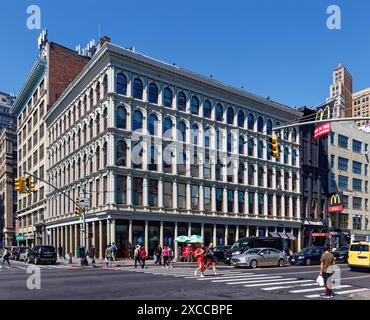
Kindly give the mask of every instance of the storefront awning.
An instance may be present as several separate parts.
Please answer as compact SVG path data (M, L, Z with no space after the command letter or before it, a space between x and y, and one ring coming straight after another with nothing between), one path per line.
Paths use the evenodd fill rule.
M296 238L293 233L286 233L286 234L288 238L288 239L292 240L296 240Z
M283 232L279 232L278 235L283 239L288 239L288 236Z
M269 232L270 235L275 238L280 238L278 234L275 232Z

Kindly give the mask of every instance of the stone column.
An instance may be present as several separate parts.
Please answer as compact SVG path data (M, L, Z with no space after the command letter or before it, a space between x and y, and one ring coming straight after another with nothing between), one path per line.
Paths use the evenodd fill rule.
M204 242L204 223L202 223L201 226L201 236Z
M60 240L60 244L63 248L64 252L66 248L65 246L64 235L64 227L60 227L59 229L60 229L59 233L60 232L61 239Z
M224 214L228 212L228 205L227 190L225 187L223 190L223 212Z
M133 176L129 175L127 177L127 203L128 207L132 207L132 177Z
M213 214L217 213L216 212L216 190L215 186L212 186L211 193L211 209Z
M238 214L239 210L238 192L238 188L237 187L234 191L234 213L237 214Z
M216 246L217 240L217 226L215 223L213 226L213 242L214 246Z
M74 248L74 256L77 257L77 253L78 237L78 224L75 224L74 227L74 237L75 241Z
M164 207L163 202L163 181L161 176L158 182L158 207L162 209Z
M128 229L129 235L129 240L127 241L131 242L132 245L136 245L134 244L133 243L133 221L131 220L129 220L129 231Z
M257 217L258 215L258 192L255 192L254 195L254 213Z
M187 204L186 206L188 211L191 211L191 188L190 184L187 183L186 187L187 191L186 194L187 192L186 199Z
M199 187L199 209L202 213L204 210L204 192L203 185L202 183Z
M159 241L163 248L164 242L164 225L163 221L160 221L160 234Z
M93 221L92 224L92 243L95 248L96 248L96 228L95 221Z
M147 208L148 206L148 194L149 196L148 187L148 179L146 175L143 179L143 204L144 208Z
M99 259L103 259L103 223L100 219L99 224Z
M111 222L110 226L111 224L110 235L111 241L112 243L116 243L115 235L116 227L116 220L114 219L113 218Z
M225 230L224 241L224 245L227 246L228 244L228 225L225 225Z
M189 221L188 226L188 235L190 238L191 234L191 224Z
M73 255L74 250L73 245L73 227L71 224L69 227L69 236L70 250L69 250L72 255Z
M145 241L144 239L145 243L145 249L148 255L149 246L148 241L149 240L148 237L148 231L149 231L148 229L149 225L148 224L148 220L146 220L145 223Z
M237 242L239 239L239 225L236 225L236 238L235 238Z
M60 228L58 227L56 227L56 248L58 249L60 246Z
M90 246L90 242L89 231L89 224L90 223L86 222L86 231L85 229L86 235L86 249L87 251Z
M64 227L65 235L65 253L68 253L69 249L68 251L69 248L68 247L68 226L66 226Z
M176 242L174 242L174 248L175 260L177 260L178 256L178 243ZM178 224L179 223L175 222L174 229L174 238L176 239L178 236Z

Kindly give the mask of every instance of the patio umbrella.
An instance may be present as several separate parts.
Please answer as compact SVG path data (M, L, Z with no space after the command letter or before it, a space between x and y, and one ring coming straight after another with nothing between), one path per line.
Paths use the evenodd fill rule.
M174 242L179 243L184 243L190 241L190 238L187 236L182 235L182 236L177 237L174 241Z
M197 235L193 235L190 237L190 241L188 242L193 243L203 243L203 240L201 236Z

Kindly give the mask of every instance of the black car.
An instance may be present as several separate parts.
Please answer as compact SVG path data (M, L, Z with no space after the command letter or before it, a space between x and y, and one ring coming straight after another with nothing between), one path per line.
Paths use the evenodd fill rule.
M28 255L27 262L30 263L32 262L36 264L43 263L48 263L55 264L57 260L57 254L55 249L53 246L39 245L29 250Z
M314 264L320 264L320 260L322 255L324 251L323 247L308 247L303 249L303 250L296 254L291 255L288 260L291 265L306 265L308 266Z
M230 250L231 246L218 246L214 248L214 256L216 257L217 261L224 261L225 259L225 255L227 250Z
M337 262L343 262L347 263L348 261L348 256L349 248L348 246L339 247L339 248L333 252L333 254Z

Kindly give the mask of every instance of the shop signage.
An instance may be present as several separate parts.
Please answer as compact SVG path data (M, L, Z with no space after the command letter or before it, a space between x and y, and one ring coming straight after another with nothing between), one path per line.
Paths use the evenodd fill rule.
M324 225L322 221L314 221L310 220L306 220L302 223L305 225L309 225L322 226Z
M24 241L25 239L24 235L17 235L16 237L16 241Z
M316 120L320 121L325 120L330 120L332 117L332 113L331 111L333 107L333 102L332 102L328 104L324 104L324 106L320 107L317 109ZM330 122L322 124L319 124L315 126L314 135L314 139L318 139L323 136L328 135L331 133L331 124Z
M344 206L342 203L342 196L338 194L332 194L330 197L330 201L328 209L329 212L341 212L344 210Z

